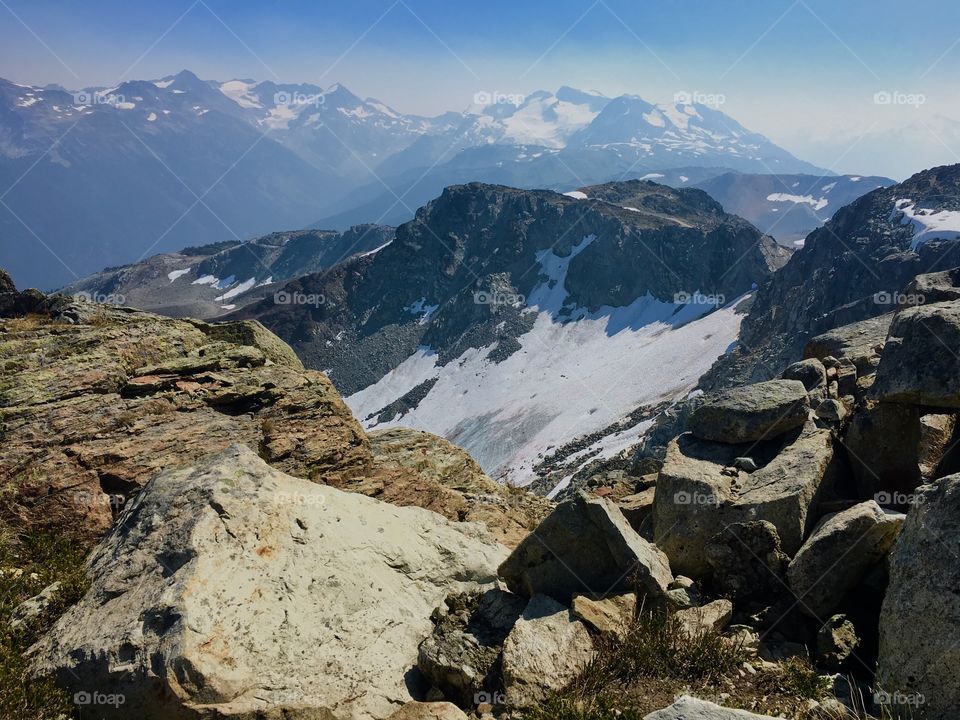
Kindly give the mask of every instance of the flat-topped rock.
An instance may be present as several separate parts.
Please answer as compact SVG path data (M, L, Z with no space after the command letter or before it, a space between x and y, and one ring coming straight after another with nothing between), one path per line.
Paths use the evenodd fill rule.
M688 429L699 439L735 444L775 438L792 429L802 426L807 420L809 408L807 390L802 382L795 380L772 380L722 391L705 399L702 405L695 410L689 420Z
M765 520L774 526L784 552L791 555L799 549L815 517L817 503L830 485L833 448L830 430L817 429L812 422L781 441L758 445L752 450L759 469L749 472L734 467L734 461L744 451L745 447L704 441L688 433L675 438L669 445L657 483L653 512L654 543L668 555L673 570L698 580L710 579L713 570L706 549L718 533L731 524Z
M880 401L951 408L960 408L960 309L960 300L908 308L899 313L893 321L873 389L873 393Z

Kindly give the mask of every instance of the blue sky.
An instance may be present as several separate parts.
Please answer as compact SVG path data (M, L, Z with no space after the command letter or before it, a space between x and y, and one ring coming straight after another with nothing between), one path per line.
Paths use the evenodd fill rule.
M518 94L569 85L610 94L633 93L652 101L665 101L681 90L724 95L726 112L807 159L838 170L880 171L870 165L878 141L859 137L918 130L945 162L956 162L952 125L942 118L960 119L960 4L954 1L824 0L687 0L515 1L360 0L325 2L262 0L155 0L149 3L112 0L0 0L0 77L33 84L58 83L71 87L115 84L119 79L159 77L188 67L202 77L225 80L237 77L316 82L325 86L339 80L359 95L376 97L404 112L436 113L468 106L478 91ZM873 94L886 91L923 98L922 104L876 105Z

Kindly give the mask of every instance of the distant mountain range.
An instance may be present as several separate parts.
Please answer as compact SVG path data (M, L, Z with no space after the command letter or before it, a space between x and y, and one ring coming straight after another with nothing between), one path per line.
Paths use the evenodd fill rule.
M322 229L344 230L359 223L395 224L448 185L480 180L522 187L564 189L675 168L718 168L722 171L824 174L712 107L695 103L652 104L632 94L613 99L568 88L518 98L478 97L479 103L463 112L450 112L434 117L404 115L375 100L359 98L340 84L328 87L243 80L213 83L184 70L175 76L71 92L57 86L31 87L0 79L0 260L19 284L53 288L103 268L190 245L244 240L273 231L306 227L325 217Z

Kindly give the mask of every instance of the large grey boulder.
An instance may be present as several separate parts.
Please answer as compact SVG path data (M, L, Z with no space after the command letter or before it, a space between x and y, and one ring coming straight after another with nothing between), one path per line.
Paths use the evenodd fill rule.
M903 712L910 709L894 702L923 698L922 710L925 720L955 720L960 705L960 551L960 475L950 475L919 489L919 500L911 508L890 557L890 579L880 618L880 641L877 683L893 710Z
M882 401L939 407L960 408L960 304L960 300L945 302L908 308L897 314L891 326L873 390Z
M895 313L888 313L881 316L871 318L836 328L810 339L804 349L803 355L805 359L814 358L821 360L832 358L850 361L861 375L874 372L879 353L883 351L885 341Z
M530 707L545 699L551 692L561 690L583 670L594 657L593 643L585 625L574 617L569 609L548 596L539 594L533 596L504 643L502 664L505 696L508 702L515 707Z
M669 707L646 715L644 720L774 720L772 717L734 709L725 708L710 702L689 696L682 696Z
M784 380L780 379L728 389L707 398L693 413L688 423L688 429L699 439L729 443L742 443L774 438L792 429L798 428L806 422L810 408L806 389L800 380Z
M824 518L793 559L787 569L788 583L802 610L816 619L824 620L873 568L888 555L905 517L901 514L883 510L875 501L870 500Z
M791 555L799 549L816 515L817 504L831 483L832 441L830 431L816 428L812 422L783 441L754 448L754 457L760 461L757 471L748 472L732 467L745 447L702 441L688 433L675 438L668 447L657 485L653 513L654 543L668 555L673 571L698 580L707 580L713 575L706 549L714 537L731 524L766 520L776 528L784 553Z
M155 720L191 718L201 712L222 717L251 717L260 712L278 714L312 711L311 717L384 718L412 699L404 679L417 657L418 644L432 631L431 614L447 595L493 581L506 549L491 540L480 525L452 523L432 511L400 507L291 477L269 467L246 446L234 446L194 466L160 473L145 486L89 560L90 590L30 652L32 673L52 676L67 690L122 693L127 700L112 717L137 717Z
M673 580L667 555L638 535L617 507L605 498L589 498L582 492L561 504L520 544L500 567L499 572L511 591L530 597L538 593L546 594L563 603L571 603L572 596L579 593L605 595L612 592L635 590L655 601L665 597L668 585Z

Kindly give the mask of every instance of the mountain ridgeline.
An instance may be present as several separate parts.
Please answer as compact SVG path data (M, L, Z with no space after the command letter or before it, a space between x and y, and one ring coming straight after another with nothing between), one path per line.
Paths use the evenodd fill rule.
M764 281L787 260L789 252L698 190L675 190L646 180L591 186L569 195L478 184L450 187L397 230L395 240L380 250L286 284L282 291L304 301L281 305L269 298L237 311L235 317L257 318L289 342L309 366L326 371L367 427L404 420L454 439L471 451L488 471L526 481L548 448L608 427L642 404L666 401L693 389L700 374L735 339L740 317L734 301ZM686 365L661 375L664 358ZM642 362L652 362L659 368L644 374ZM618 384L616 398L608 398L611 383Z

